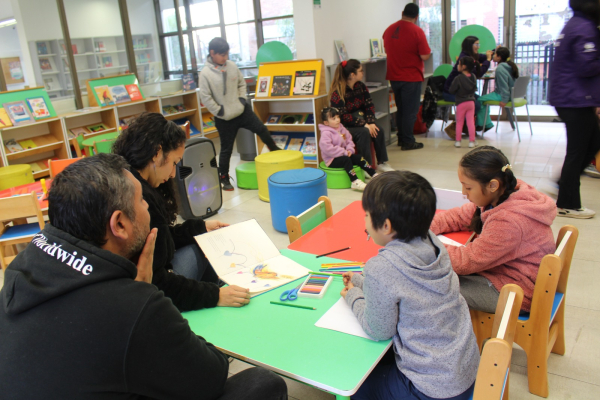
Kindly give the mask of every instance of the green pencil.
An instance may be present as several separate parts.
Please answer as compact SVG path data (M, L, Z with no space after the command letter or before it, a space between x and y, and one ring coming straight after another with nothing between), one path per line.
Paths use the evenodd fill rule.
M287 303L272 301L270 301L270 304L280 305L285 306L299 308L312 310L316 310L316 308L307 306L304 306Z
M313 274L329 276L333 276L336 277L340 276L341 277L343 275L337 274L328 273L324 272L311 271L308 273Z

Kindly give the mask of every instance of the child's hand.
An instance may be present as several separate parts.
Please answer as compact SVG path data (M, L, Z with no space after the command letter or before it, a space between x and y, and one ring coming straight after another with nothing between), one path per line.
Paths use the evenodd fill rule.
M353 275L353 272L346 272L342 274L343 278L343 282L346 287L350 284L351 284L351 280Z
M347 154L349 158L352 154L353 153L349 150L347 150Z
M353 288L354 288L354 285L350 282L349 282L347 287L346 287L341 291L341 295L345 300L348 291Z

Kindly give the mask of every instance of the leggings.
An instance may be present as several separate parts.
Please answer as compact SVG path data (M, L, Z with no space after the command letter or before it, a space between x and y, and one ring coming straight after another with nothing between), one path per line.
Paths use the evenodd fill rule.
M461 141L463 126L466 117L469 134L469 139L471 142L475 141L475 123L474 119L475 111L475 101L466 101L457 105L456 110L456 141Z
M333 159L329 165L330 168L344 168L350 178L351 182L353 182L358 179L355 172L353 168L354 165L358 165L372 177L376 172L370 165L365 158L360 156L356 154L352 154L350 157L346 156L337 157Z

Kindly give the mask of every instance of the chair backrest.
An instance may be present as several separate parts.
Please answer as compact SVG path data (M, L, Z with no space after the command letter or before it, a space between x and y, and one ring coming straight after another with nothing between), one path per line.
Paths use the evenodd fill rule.
M440 64L434 71L432 76L443 76L447 79L452 70L453 66L450 64Z
M516 79L513 87L511 91L512 96L512 100L513 99L525 98L527 94L527 88L530 80L530 76L520 76L520 77Z
M50 178L54 178L57 174L61 172L69 165L74 163L82 158L83 157L77 157L79 158L68 159L54 160L50 159L48 160L48 164L50 176Z
M286 220L286 225L290 242L290 244L314 228L333 215L332 208L330 199L326 196L322 196L318 198L318 203L297 216L289 216Z
M492 331L492 337L504 340L511 346L513 342L517 324L517 321L520 311L524 294L522 288L515 284L507 284L501 289L496 309Z
M105 140L94 142L94 146L95 154L106 153L111 153L111 150L112 146L116 139L112 139L108 140Z
M44 221L38 200L36 192L34 191L30 194L8 197L4 198L0 198L0 221L9 221L31 217L36 217L42 230L44 227Z
M507 341L496 338L487 340L482 353L476 378L473 396L473 400L499 400L503 398L505 388L508 376L512 353L512 347Z
M557 249L555 254L561 258L562 262L562 268L556 291L563 294L566 294L567 286L571 263L575 247L578 237L578 230L576 227L569 225L565 225L560 230L557 237Z

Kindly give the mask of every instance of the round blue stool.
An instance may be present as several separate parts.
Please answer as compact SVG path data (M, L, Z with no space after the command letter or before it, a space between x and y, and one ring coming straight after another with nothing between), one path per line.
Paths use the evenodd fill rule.
M306 168L302 169L287 170L274 173L268 179L268 186L273 227L278 231L287 233L286 218L291 215L295 216L300 214L317 203L320 196L327 196L327 181L325 172L315 168Z

